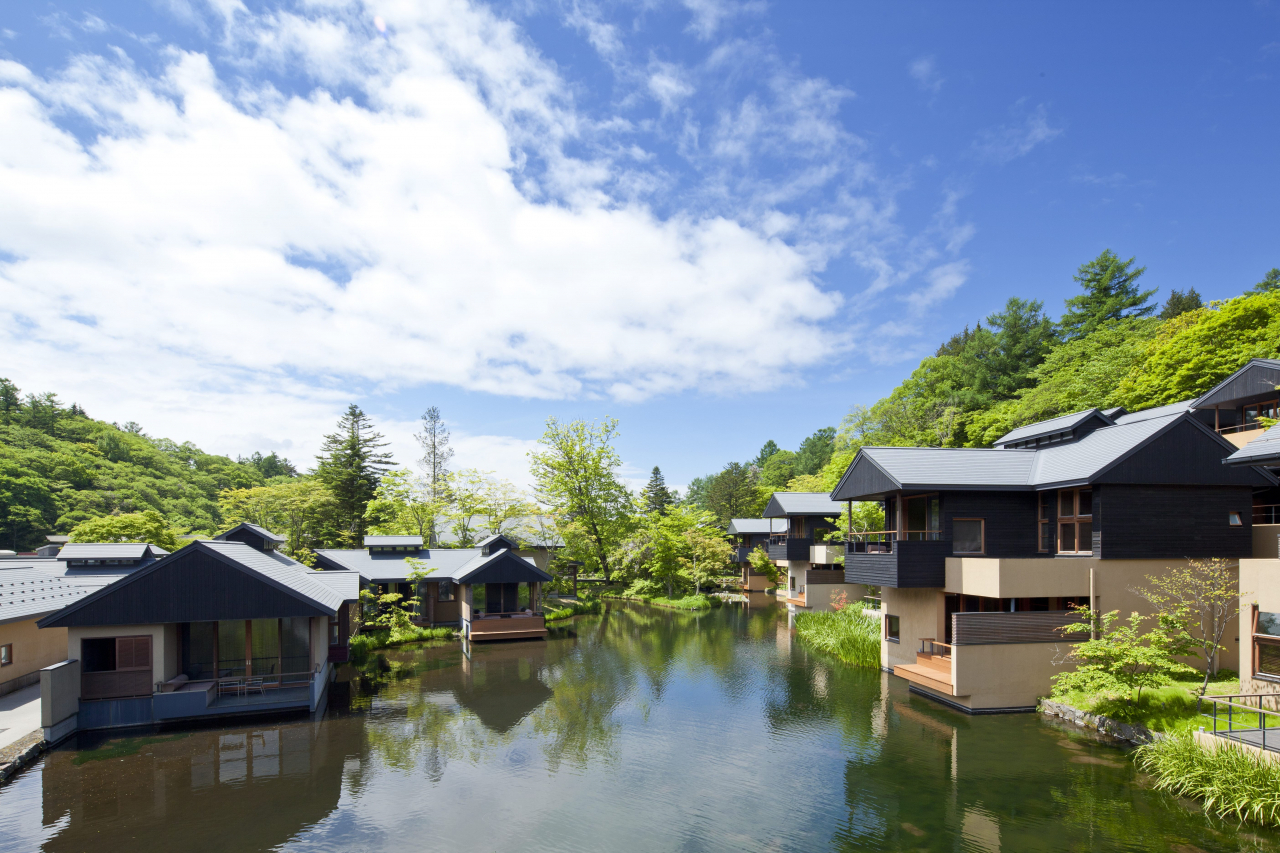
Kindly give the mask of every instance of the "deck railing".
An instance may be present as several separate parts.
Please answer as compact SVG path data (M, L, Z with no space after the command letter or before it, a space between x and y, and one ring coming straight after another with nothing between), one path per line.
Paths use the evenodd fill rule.
M1259 747L1264 750L1280 751L1280 710L1263 708L1263 699L1280 704L1280 694L1231 694L1203 697L1210 707L1201 711L1201 716L1209 720L1212 733L1216 736Z
M921 638L919 653L930 655L935 657L950 658L952 654L952 645L947 643L939 642L932 638Z
M939 541L941 537L941 530L907 530L903 531L887 530L851 534L847 543L847 553L891 553L893 541Z
M1253 513L1252 523L1256 525L1259 524L1280 524L1280 505L1257 505L1253 507Z
M1253 421L1247 423L1229 426L1220 427L1215 430L1220 434L1230 434L1261 429L1265 426L1259 421Z

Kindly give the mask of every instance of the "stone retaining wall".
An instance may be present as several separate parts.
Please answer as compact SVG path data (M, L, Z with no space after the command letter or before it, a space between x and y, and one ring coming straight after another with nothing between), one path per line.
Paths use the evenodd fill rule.
M1140 724L1129 725L1112 719L1104 715L1088 713L1069 705L1042 699L1039 706L1040 713L1050 716L1057 716L1084 727L1091 728L1121 740L1136 744L1144 744L1164 736L1160 733L1154 733Z
M24 738L0 750L0 784L5 783L21 769L34 762L45 749L46 743L43 737L43 732L38 730Z

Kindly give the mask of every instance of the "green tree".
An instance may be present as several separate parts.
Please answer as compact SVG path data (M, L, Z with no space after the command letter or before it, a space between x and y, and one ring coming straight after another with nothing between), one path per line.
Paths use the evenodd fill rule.
M767 489L778 490L785 489L795 475L796 463L796 455L793 451L781 450L770 456L760 472L760 485Z
M736 462L731 462L712 479L706 490L706 509L714 515L722 527L726 527L733 518L756 517L762 508L760 494L757 488L758 479L751 469Z
M770 583L776 586L779 581L779 573L776 565L771 559L763 546L757 546L748 555L747 562L756 573L763 575L769 579Z
M315 475L332 493L337 504L340 523L351 545L359 545L367 529L365 514L368 503L373 499L380 478L392 465L391 454L380 450L387 445L363 411L356 404L352 404L339 420L336 432L325 436Z
M479 540L478 522L482 524L487 504L487 473L474 469L465 469L447 475L448 510L446 515L452 522L450 529L455 547L470 548Z
M423 537L423 542L430 543L438 521L445 515L448 505L447 498L433 498L433 488L425 476L414 475L412 471L404 469L387 472L380 480L373 498L366 507L366 517L369 523L368 532L377 535L417 535Z
M730 559L733 552L724 532L715 526L715 518L708 513L703 513L701 518L695 518L683 532L683 551L679 557L681 574L694 585L695 594L701 594L701 586L714 583L722 578L731 565Z
M37 473L25 467L0 458L0 533L9 549L17 551L27 544L34 544L36 535L49 531L57 517L57 507L55 493L48 481Z
M237 463L253 468L265 481L278 477L295 477L299 475L295 466L285 458L280 456L274 451L266 455L256 451L247 457L237 457Z
M800 476L819 473L830 458L834 449L834 443L836 432L835 427L824 427L819 429L802 441L794 460L794 469L795 475Z
M0 424L9 425L21 416L21 397L19 388L7 378L0 378Z
M529 454L539 502L552 508L558 518L565 519L561 531L569 556L601 571L607 579L611 575L610 554L626 535L632 522L632 509L629 494L616 473L622 462L613 444L617 436L618 420L610 418L597 425L578 420L564 424L554 417L548 419L545 431L539 442L543 449Z
M1248 293L1261 294L1274 292L1280 289L1280 268L1273 268L1267 272L1262 281L1256 284Z
M71 542L126 542L149 543L170 552L175 551L183 544L164 516L154 510L146 510L142 512L108 516L86 521L76 526L69 534Z
M219 509L227 525L249 522L286 537L285 552L290 556L308 565L314 564L314 550L318 548L339 547L347 543L339 513L338 503L327 487L315 477L301 477L283 482L249 488L224 490L219 496Z
M418 462L426 477L430 492L430 500L437 501L447 498L448 480L450 472L449 465L454 455L454 451L450 444L450 435L438 407L433 406L427 409L421 417L421 427L415 437L422 449L423 455ZM428 544L435 544L433 538Z
M658 466L654 466L649 480L643 492L644 511L650 513L665 511L673 502L672 494L665 484L665 480Z
M1146 317L1154 313L1157 307L1149 301L1157 290L1140 291L1137 282L1147 268L1133 268L1135 257L1124 262L1108 248L1095 259L1081 266L1073 279L1083 288L1084 292L1066 300L1066 309L1059 323L1064 337L1068 339L1079 338L1094 331L1104 322L1131 317Z
M1169 320L1186 313L1203 307L1203 302L1199 293L1193 287L1186 290L1188 291L1172 290L1158 317L1162 320Z
M1031 374L1044 360L1057 341L1057 334L1052 320L1043 313L1043 302L1012 297L1007 302L1003 311L987 316L988 327L993 331L991 345L987 353L978 355L977 359L982 366L979 387L989 392L993 400L1007 399L1032 384Z
M765 442L753 463L758 469L763 469L767 463L781 448L771 439Z
M708 509L706 500L708 488L715 475L710 475L691 478L681 503L703 509Z
M1094 637L1076 644L1067 653L1062 662L1077 664L1075 670L1054 675L1054 693L1058 695L1075 691L1115 696L1130 701L1140 701L1143 688L1163 686L1174 678L1196 673L1192 668L1174 659L1189 653L1194 643L1178 620L1167 615L1157 615L1157 627L1145 633L1140 630L1146 618L1134 611L1125 622L1119 622L1118 610L1103 614L1078 606L1077 611L1086 616L1086 620L1063 626L1060 630L1067 636L1080 633L1091 633Z

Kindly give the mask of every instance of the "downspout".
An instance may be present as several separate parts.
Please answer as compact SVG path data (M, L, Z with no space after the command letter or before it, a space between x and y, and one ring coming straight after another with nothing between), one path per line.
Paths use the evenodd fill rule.
M1095 567L1091 564L1089 570L1089 604L1091 624L1090 637L1093 641L1097 639L1096 624L1096 619L1093 614L1096 607L1095 582Z

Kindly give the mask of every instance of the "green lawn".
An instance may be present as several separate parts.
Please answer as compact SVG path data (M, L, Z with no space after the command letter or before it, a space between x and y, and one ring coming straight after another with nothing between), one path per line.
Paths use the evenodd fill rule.
M1072 692L1053 696L1051 699L1091 713L1100 714L1124 723L1145 725L1150 730L1170 733L1191 731L1203 725L1209 728L1213 725L1210 719L1198 715L1196 709L1196 696L1201 684L1200 678L1176 682L1163 687L1143 690L1139 701L1130 701L1120 698ZM1234 674L1223 671L1232 677L1210 681L1206 696L1239 693L1239 680ZM1251 721L1236 717L1236 723L1256 725L1256 720ZM1202 710L1210 711L1209 703L1203 703Z

